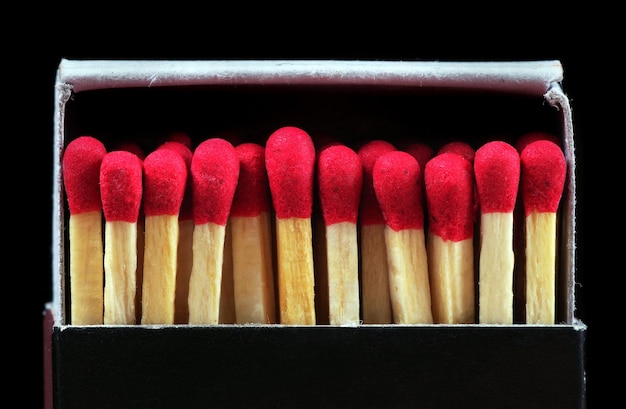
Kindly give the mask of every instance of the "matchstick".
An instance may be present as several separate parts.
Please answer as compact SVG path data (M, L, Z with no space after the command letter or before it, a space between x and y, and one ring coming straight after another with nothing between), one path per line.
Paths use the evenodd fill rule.
M193 239L193 261L189 284L189 324L218 324L219 320L225 236L225 231L239 174L239 160L233 144L221 138L215 137L204 140L195 148L191 164L194 226Z
M371 140L362 145L357 151L363 168L363 183L359 208L359 227L361 283L361 297L362 318L364 324L384 324L393 323L393 318L390 295L388 266L387 265L387 252L385 242L385 222L374 190L372 174L376 160L385 153L397 150L395 146L389 142L382 140Z
M137 286L135 299L136 303L135 316L136 314L136 322L141 322L142 310L141 312L142 293L143 271L144 250L145 244L144 238L145 232L145 215L143 211L143 202L140 206L139 215L137 221L137 258L136 281L136 286ZM111 150L123 150L128 151L136 155L143 161L145 158L145 153L142 147L137 142L125 140L115 145Z
M421 174L418 162L412 155L403 151L393 151L381 155L376 161L373 171L373 183L376 195L385 220L385 242L387 250L390 296L392 307L394 324L433 324L428 266L424 228L423 200L420 181Z
M516 226L514 233L514 248L515 254L520 256L516 257L515 263L514 284L514 322L519 323L526 323L526 259L525 255L526 249L526 233L525 229L526 217L522 197L522 184L520 179L518 194L518 199L514 212L514 226ZM554 134L541 130L534 130L522 134L515 140L515 146L520 156L524 148L529 144L538 140L548 140L556 144L561 148L561 141Z
M290 325L316 325L315 297L315 285L312 242L312 221L313 189L316 151L310 135L298 127L288 126L277 129L266 140L265 160L272 201L275 213L278 278L279 323Z
M313 249L315 272L315 299L316 319L317 325L329 325L329 309L328 286L328 268L326 242L326 228L321 209L319 194L314 194L313 203L312 226L313 224ZM316 148L316 156L322 149L339 142L328 133L321 133L312 137ZM316 177L314 181L314 191L318 193L319 189L318 177Z
M265 148L259 144L250 142L237 145L236 150L240 163L240 174L231 209L229 222L231 226L234 299L236 323L241 324L267 324L276 323L276 306L271 224L271 200L265 165Z
M357 225L358 210L363 182L361 162L356 152L344 145L333 145L321 150L318 160L318 171L317 175L320 204L325 225L328 292L329 308L329 321L330 325L357 326L360 322L359 281L359 267Z
M92 136L81 136L68 143L62 159L63 180L69 208L69 247L70 323L74 325L97 325L103 323L103 315L104 301L103 296L104 274L103 270L102 207L99 183L100 171L102 160L106 153L106 148L102 142Z
M191 162L193 154L190 148L191 142L184 138L185 134L175 133L182 141L174 140L165 142L156 149L171 149L177 152L184 159L187 169L187 179L185 185L185 189L178 217L179 233L177 255L177 267L176 272L174 322L176 324L188 324L189 314L188 298L189 292L189 281L192 267L193 253L193 231L194 227L193 220L192 185L191 174Z
M427 249L433 318L435 323L452 324L475 323L474 254L474 177L472 164L462 156L454 153L443 153L437 155L428 162L424 170L424 180L429 222Z
M521 192L525 217L525 229L526 305L526 323L531 324L554 324L556 319L555 309L556 305L556 271L557 213L565 182L566 172L566 161L561 148L550 140L538 140L525 146L520 154L521 170Z
M514 147L503 141L495 140L486 143L476 150L474 161L474 171L480 211L479 294L479 324L513 324L513 274L515 257L513 249L513 233L514 221L513 213L517 196L520 176L520 164L519 155Z
M104 271L105 275L104 296L104 324L118 324L123 325L136 323L136 300L137 242L137 223L143 194L142 190L143 164L141 159L133 153L126 151L111 151L105 155L102 161L100 173L100 185L105 224L104 249Z
M174 324L176 286L177 259L179 232L179 223L178 218L187 179L187 165L179 153L169 149L157 149L149 154L144 161L144 182L143 205L145 216L145 242L143 268L141 324Z

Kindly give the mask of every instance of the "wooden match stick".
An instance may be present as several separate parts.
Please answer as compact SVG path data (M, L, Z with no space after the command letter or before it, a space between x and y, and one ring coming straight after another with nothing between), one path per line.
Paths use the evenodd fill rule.
M476 150L474 161L475 178L480 210L479 296L479 323L492 324L513 324L513 275L515 255L513 249L513 213L518 192L520 173L520 164L519 155L514 147L503 141L496 140L486 143Z
M356 152L344 145L332 145L320 151L317 175L320 203L325 226L329 311L329 321L330 325L357 326L360 322L359 281L359 265L357 227L357 221L360 198L363 183L361 162Z
M240 162L240 170L239 179L230 214L232 245L233 279L235 311L236 322L240 324L254 323L259 324L267 324L276 323L276 306L271 224L271 200L265 165L265 147L251 142L237 145L236 149Z
M312 223L313 189L316 153L314 145L308 133L297 127L287 126L278 129L271 134L267 140L265 153L266 167L272 200L275 213L278 279L279 319L281 324L294 325L316 325L315 297L315 285L312 242Z
M143 268L142 299L142 324L173 324L174 322L179 224L178 218L187 179L187 166L183 158L175 150L165 149L157 149L149 154L144 161L144 182L143 207L145 215L145 242Z
M186 134L176 133L171 136L181 139L180 143L178 139L165 142L156 149L171 149L177 152L184 160L187 167L187 179L185 185L185 189L178 217L179 233L177 255L177 259L174 319L174 324L183 324L188 323L189 315L188 297L189 293L189 282L191 273L193 257L193 231L194 227L193 218L192 186L191 173L191 162L193 154L190 148L191 142L185 138Z
M435 323L454 324L475 323L474 254L474 177L472 164L462 156L454 153L443 153L437 155L427 163L424 172L425 194L428 208L429 226L427 247L433 318Z
M221 293L225 235L225 229L239 175L239 160L233 145L224 139L215 137L201 142L194 151L191 166L194 223L193 242L193 262L189 285L189 324L218 324Z
M136 324L136 303L137 237L137 224L142 198L142 190L143 164L141 159L133 153L126 151L111 151L105 155L102 161L100 173L100 185L103 210L105 219L104 262L105 283L104 288L104 324Z
M376 161L373 171L373 183L376 195L385 220L385 238L389 275L389 284L394 322L398 324L433 324L428 266L424 229L423 199L421 189L419 164L413 156L403 151L393 151L381 155Z
M144 250L145 244L144 238L145 234L145 215L143 211L143 202L140 206L139 215L137 221L137 249L136 290L136 307L135 312L136 318L136 322L141 322L142 310L141 312L142 293L143 271ZM128 151L136 155L143 161L145 158L145 153L142 147L136 142L127 140L118 143L110 150L123 150Z
M556 305L556 271L557 213L565 182L566 172L566 161L561 148L555 143L548 140L538 140L525 146L520 154L521 170L521 191L525 217L525 229L526 303L526 322L530 324L554 324L556 319L555 309Z
M357 150L363 169L363 183L359 211L360 266L361 272L361 297L362 318L364 324L382 324L393 323L393 316L390 296L389 277L385 239L385 221L374 190L372 173L376 160L384 153L397 150L395 146L389 142L382 140L370 140Z
M104 275L103 270L102 207L99 182L101 162L106 153L104 144L92 136L82 136L68 143L62 159L63 180L69 208L69 245L70 321L71 325L95 325L103 323L103 295Z

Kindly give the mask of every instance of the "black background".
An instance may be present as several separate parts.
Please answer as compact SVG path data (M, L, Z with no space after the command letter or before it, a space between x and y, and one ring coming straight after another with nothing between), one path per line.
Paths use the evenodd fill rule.
M12 105L6 121L12 123L3 139L9 143L5 174L12 183L3 201L9 221L4 240L9 242L6 273L19 280L14 286L4 290L8 301L4 318L11 326L10 337L17 341L14 355L15 377L22 386L18 396L21 407L41 407L43 399L42 348L42 314L46 302L51 301L51 248L52 162L54 79L61 58L76 59L356 59L372 60L560 60L564 68L563 86L570 99L573 111L577 168L577 316L588 325L587 351L596 343L591 298L595 280L589 270L589 234L592 218L587 217L592 188L588 182L593 140L598 136L594 115L598 102L594 90L596 72L589 62L602 58L602 52L592 38L576 34L583 24L551 21L546 10L537 11L537 18L515 25L505 20L466 24L455 30L457 23L444 18L401 10L347 26L343 22L355 23L356 16L337 16L334 10L327 10L312 22L304 23L302 15L271 23L255 15L246 19L238 14L227 14L195 10L202 17L193 21L174 15L168 20L157 23L140 13L131 17L120 11L104 18L95 11L79 16L65 14L62 6L44 18L45 23L29 20L19 29L4 37L14 44L5 52L4 77L11 92L5 96L5 104ZM588 399L594 398L594 362L587 357ZM130 33L120 29L135 21L146 24ZM24 193L26 197L25 203L16 202ZM435 24L425 28L424 20ZM340 34L330 28L344 28ZM40 33L33 37L31 31Z

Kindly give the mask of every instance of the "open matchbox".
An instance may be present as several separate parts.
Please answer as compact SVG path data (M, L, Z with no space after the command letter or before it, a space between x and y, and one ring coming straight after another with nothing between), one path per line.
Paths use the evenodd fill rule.
M559 61L481 62L382 61L91 61L61 60L57 73L54 129L53 298L44 312L45 340L45 391L47 408L190 408L201 407L344 408L449 407L578 408L585 407L585 325L576 318L575 214L576 204L574 143L571 107L562 86L563 68ZM131 140L150 150L171 132L184 131L197 143L209 137L235 132L240 140L262 142L277 128L290 124L306 130L312 137L330 135L350 144L369 139L413 138L436 147L453 140L464 140L476 147L489 140L513 138L530 131L546 131L560 138L568 167L558 218L556 324L534 326L517 321L510 325L429 325L365 324L356 326L310 325L72 325L69 318L67 208L60 162L67 142L81 135L94 135L108 145Z

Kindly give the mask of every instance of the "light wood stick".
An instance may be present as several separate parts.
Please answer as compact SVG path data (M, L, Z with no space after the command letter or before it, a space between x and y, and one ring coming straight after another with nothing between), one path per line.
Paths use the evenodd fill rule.
M480 218L479 288L479 323L492 324L513 324L513 277L515 256L513 243L514 211L519 186L520 164L519 155L514 147L503 141L494 140L483 145L475 152L474 164L477 192L481 211Z
M420 176L421 174L418 162L412 155L403 151L393 151L381 155L374 164L373 181L376 195L385 219L385 238L389 275L389 283L394 323L401 324L433 324L427 254L425 239Z
M103 293L104 280L102 227L103 219L100 189L100 169L103 158L106 154L106 148L102 142L92 136L81 136L68 143L63 155L62 163L63 179L69 210L69 253L70 323L74 325L95 325L103 323L104 306Z

